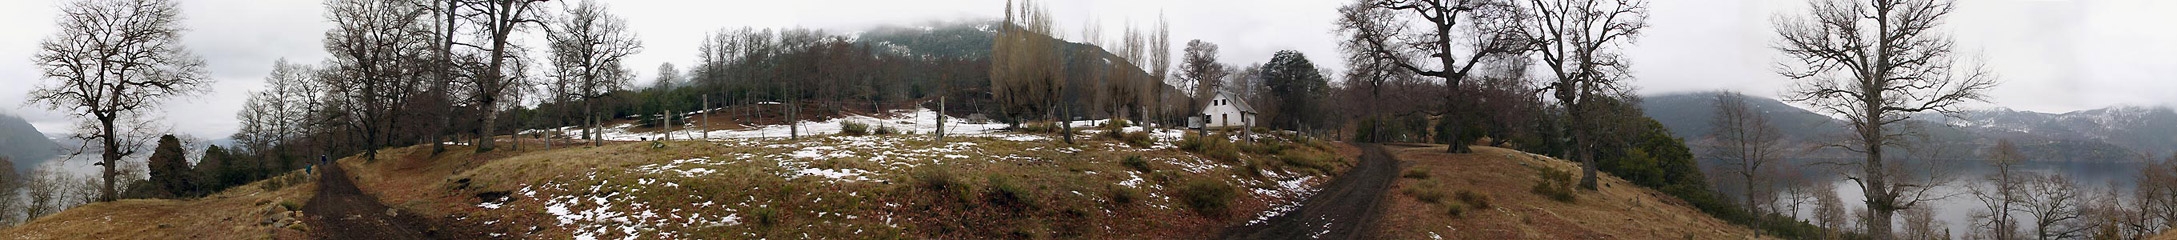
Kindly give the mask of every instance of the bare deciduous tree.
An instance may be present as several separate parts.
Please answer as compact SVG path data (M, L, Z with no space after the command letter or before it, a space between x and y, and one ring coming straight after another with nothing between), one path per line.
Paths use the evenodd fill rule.
M1228 67L1218 62L1219 48L1216 44L1197 39L1188 42L1182 50L1183 54L1179 68L1178 85L1188 88L1188 95L1192 97L1188 103L1187 113L1199 113L1201 108L1207 106L1202 102L1213 97L1223 84L1223 79L1231 73L1227 71Z
M1890 223L1895 212L1913 207L1927 199L1918 197L1928 184L1907 182L1900 163L1885 160L1885 150L1905 146L1906 133L1897 130L1916 112L1939 112L1955 115L1957 104L1984 99L1983 93L1997 83L1985 68L1957 66L1952 49L1954 41L1946 35L1935 32L1954 8L1950 0L1825 0L1811 2L1807 15L1777 18L1776 28L1781 40L1775 47L1791 59L1780 65L1778 72L1796 82L1787 100L1813 105L1822 112L1844 118L1851 133L1847 140L1829 146L1864 154L1864 161L1840 163L1840 167L1858 167L1858 174L1847 173L1847 177L1861 185L1875 224L1869 226L1869 234L1878 239L1891 238Z
M2090 229L2083 217L2086 201L2084 194L2073 180L2059 173L2053 173L2048 175L2035 177L2025 185L2021 194L2024 198L2022 210L2034 219L2032 226L2037 239L2073 239L2083 237L2086 231Z
M1459 89L1470 73L1484 58L1505 54L1516 54L1531 48L1533 40L1518 25L1530 16L1523 12L1512 1L1486 0L1361 0L1340 8L1339 29L1350 37L1342 45L1349 54L1374 59L1371 63L1388 63L1415 74L1444 79L1446 89ZM1471 152L1464 144L1451 144L1449 152ZM1444 91L1446 101L1452 101L1460 91ZM1412 27L1411 23L1420 23L1420 27ZM1460 110L1448 109L1444 112L1455 112Z
M1983 178L1989 185L1968 185L1970 194L1981 201L1983 209L1977 209L1972 215L1974 232L1993 239L2018 239L2017 219L2012 214L2021 210L2019 205L2023 200L2023 191L2024 183L2028 176L2024 176L2016 168L2023 160L2023 156L2012 142L2001 139L1990 151L1990 163L1996 170Z
M585 119L597 119L594 102L614 91L626 89L633 73L622 64L626 57L642 51L641 43L632 32L628 31L624 20L607 12L607 8L593 1L584 1L575 7L568 9L566 14L551 22L547 36L551 49L550 58L555 70L555 89L563 89L558 97L565 100L581 101ZM593 120L589 123L592 145L601 145L600 136L595 135L599 122Z
M1545 88L1552 90L1557 101L1567 113L1564 119L1570 141L1571 156L1584 163L1580 187L1595 190L1597 166L1595 156L1598 124L1590 121L1599 109L1589 109L1596 103L1624 91L1619 83L1630 79L1629 64L1620 52L1647 27L1647 2L1643 0L1529 0L1525 9L1529 11L1524 34L1535 39L1536 56L1552 78Z
M403 128L402 121L411 103L428 88L432 40L427 33L434 31L418 22L427 11L421 5L397 0L327 0L327 19L335 24L325 35L325 48L331 55L318 78L328 93L325 99L329 111L339 113L327 121L348 129L367 159L375 159L377 148L398 143L394 139L401 138L393 130Z
M33 58L43 71L43 77L54 81L41 83L28 96L29 104L43 104L47 109L63 111L79 119L73 137L86 142L75 151L79 156L94 143L99 145L102 186L97 200L110 201L118 198L116 165L123 157L134 154L150 135L135 130L150 125L145 119L167 98L201 93L210 81L204 77L204 61L181 45L181 10L175 2L164 0L83 0L62 6L56 33L40 43L41 51Z
M1036 115L1047 115L1065 111L1057 108L1064 105L1059 100L1066 87L1065 70L1055 40L1050 36L1054 33L1050 15L1032 0L1025 0L1017 5L1011 1L1007 3L1005 23L993 42L990 72L991 88L994 99L1015 124Z
M474 46L485 51L483 74L477 77L477 91L474 96L477 109L477 118L481 118L476 137L482 137L477 144L477 154L492 150L492 135L497 132L492 130L499 122L499 100L515 93L506 90L527 88L527 82L508 74L509 65L519 65L508 61L520 61L516 55L516 48L508 38L521 31L524 24L539 24L530 11L538 11L536 4L545 0L491 0L468 5L475 13L475 17L470 17L470 22L478 23L485 39L490 39L490 46ZM584 0L574 9L568 9L569 22L586 22L586 26L600 28L608 21L615 32L625 27L616 16L606 20L598 20L606 11L591 0ZM566 31L581 31L581 28L566 28ZM594 41L594 44L607 44L607 41ZM468 44L457 44L457 46L468 46ZM629 35L628 39L635 39Z
M292 145L289 141L294 140L312 131L316 121L310 118L314 112L322 108L319 100L324 90L322 84L313 79L316 71L312 66L291 63L283 59L274 62L274 71L265 78L265 90L251 92L241 111L236 114L243 126L231 137L246 151L271 151L274 146Z
M1716 109L1710 124L1715 127L1709 135L1717 146L1710 148L1710 155L1723 161L1724 165L1729 167L1728 171L1739 175L1743 190L1744 207L1756 216L1762 215L1759 199L1766 198L1768 189L1762 189L1769 184L1764 177L1770 163L1779 161L1786 150L1782 131L1770 123L1768 117L1749 106L1744 95L1734 92L1726 92L1718 95L1714 107Z
M1816 223L1824 229L1831 231L1839 231L1844 229L1850 224L1848 219L1850 215L1847 208L1838 194L1834 185L1828 184L1816 184L1813 189L1813 197L1815 201L1812 214Z
M2134 193L2138 210L2142 216L2141 223L2134 227L2145 232L2157 232L2177 228L2177 155L2173 155L2165 160L2158 161L2148 160L2149 164L2141 169L2137 181L2137 187Z

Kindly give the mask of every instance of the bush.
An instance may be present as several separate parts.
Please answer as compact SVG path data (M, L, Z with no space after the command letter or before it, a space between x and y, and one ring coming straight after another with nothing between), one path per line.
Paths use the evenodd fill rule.
M1561 203L1571 203L1578 200L1571 184L1575 182L1572 178L1572 172L1565 172L1565 170L1557 170L1557 168L1535 168L1536 172L1541 172L1541 181L1535 181L1535 190L1529 190L1543 196L1550 196L1550 201L1561 201Z
M1138 171L1146 173L1153 172L1153 169L1148 164L1144 158L1138 155L1131 155L1133 156L1128 156L1122 160L1122 164Z
M302 205L293 201L289 200L281 200L279 203L280 206L289 211L298 211L302 209Z
M1034 122L1021 125L1017 131L1027 133L1058 133L1064 130L1058 123L1052 122Z
M753 211L753 219L761 226L768 227L779 223L778 214L778 210L768 207L759 207Z
M1239 152L1235 143L1229 141L1225 141L1226 138L1218 135L1211 135L1204 137L1193 135L1186 135L1179 144L1182 150L1204 154L1212 159L1229 162L1239 159Z
M1132 126L1131 122L1123 119L1114 119L1105 122L1102 127L1108 129L1118 129Z
M1427 186L1411 188L1407 188L1405 192L1406 194L1424 202L1436 204L1444 203L1442 201L1447 194L1432 186L1435 184L1423 184Z
M1132 204L1144 198L1143 193L1133 188L1122 186L1114 185L1110 187L1109 192L1111 203L1122 206Z
M1013 208L1019 210L1032 209L1036 207L1036 203L1031 191L1026 187L1015 183L1008 178L1001 175L989 177L989 191L984 195L987 202L993 205Z
M1249 141L1241 141L1238 146L1247 153L1269 155L1275 155L1283 153L1291 147L1283 143L1279 143L1273 142L1269 143L1265 143Z
M1238 195L1236 188L1221 181L1208 178L1197 178L1190 181L1180 189L1180 194L1185 204L1198 213L1206 215L1218 215L1226 210Z
M1544 167L1538 167L1537 170L1542 177L1542 181L1538 182L1530 191L1536 194L1542 195L1556 201L1569 203L1577 200L1574 194L1574 177L1570 172Z
M1464 212L1466 211L1468 207L1455 202L1449 203L1440 204L1445 207L1447 215L1453 217L1462 217Z
M842 130L841 134L855 136L866 135L868 132L869 126L866 124L848 121L842 121L841 126Z
M1238 150L1232 143L1212 140L1206 147L1205 152L1210 158L1221 161L1230 162L1239 160L1240 154Z
M953 196L960 199L966 199L969 194L969 187L966 182L961 180L946 168L940 167L927 167L913 173L911 178L915 179L918 187L934 192L943 193L953 193Z
M1467 190L1460 190L1455 194L1455 198L1460 202L1478 209L1487 209L1491 208L1490 197L1479 193Z
M1152 139L1147 131L1138 131L1126 133L1119 139L1133 146L1139 148L1148 147L1154 143L1154 140Z
M1421 169L1407 169L1400 177L1415 179L1420 179L1424 180L1430 178L1430 173Z
M899 129L888 126L881 126L875 129L874 134L879 135L887 135L900 134L901 132Z
M1200 136L1197 134L1185 134L1182 138L1178 145L1179 148L1184 151L1194 152L1198 153L1205 149L1208 142L1205 138Z
M1319 172L1330 172L1334 167L1332 161L1333 157L1326 154L1301 151L1288 151L1278 157L1281 160L1287 165L1296 166L1317 170Z

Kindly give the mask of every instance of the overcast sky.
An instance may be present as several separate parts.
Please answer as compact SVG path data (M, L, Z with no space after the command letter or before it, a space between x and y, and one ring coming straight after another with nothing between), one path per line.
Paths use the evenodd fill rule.
M1994 105L2043 112L2062 112L2118 105L2177 105L2177 56L2177 22L2177 1L2149 0L1962 0L1948 28L1960 41L1960 52L1982 56L2005 82L1992 93ZM184 0L185 45L207 60L210 77L218 82L207 95L168 101L164 114L179 132L211 139L223 138L239 128L234 116L248 92L258 89L276 59L315 64L325 58L321 37L330 24L324 20L321 2L304 0ZM1769 26L1776 13L1802 8L1801 0L1654 0L1650 27L1628 52L1634 64L1635 84L1642 94L1727 89L1773 97L1788 83L1770 71L1779 56L1769 47L1775 37ZM630 58L630 67L641 73L637 83L650 81L660 62L686 66L693 62L696 43L709 31L747 26L773 28L804 26L846 33L884 24L915 24L935 21L996 18L1003 9L1003 0L713 1L610 0L608 4L644 41L647 50ZM1331 22L1341 0L1101 0L1097 1L1050 1L1062 35L1075 41L1090 18L1097 19L1107 35L1119 35L1128 24L1148 28L1160 13L1170 20L1174 55L1188 39L1201 39L1221 45L1225 63L1265 62L1275 50L1296 49L1331 71L1343 71ZM22 115L48 133L69 131L67 116L22 103L30 87L42 81L30 60L40 40L51 35L58 0L0 0L0 91L0 111Z

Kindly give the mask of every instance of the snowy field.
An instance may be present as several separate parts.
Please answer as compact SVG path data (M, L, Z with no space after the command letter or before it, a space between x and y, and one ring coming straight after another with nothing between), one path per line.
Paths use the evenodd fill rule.
M729 172L733 169L751 169L786 180L827 185L852 184L889 184L901 182L917 167L944 164L984 162L1035 162L1053 153L1174 151L1186 131L1136 126L1123 128L1127 132L1149 132L1154 143L1139 147L1113 141L1063 146L1031 145L1025 149L992 147L991 143L1041 141L1055 141L1051 135L1007 132L1003 123L970 123L949 117L944 124L948 137L985 138L980 144L976 141L927 142L929 135L938 129L937 112L921 108L893 112L890 117L855 115L821 121L807 121L800 123L802 139L785 140L790 131L787 125L744 126L737 130L672 130L673 141L701 140L741 151L632 165L625 173L602 174L634 184L597 182L602 175L593 173L580 180L565 179L520 187L514 194L524 198L536 199L553 221L548 223L573 230L574 238L652 237L665 238L687 237L690 229L735 228L749 221L749 210L779 207L784 199L763 199L750 196L720 197L692 192L691 186L719 176L745 177L748 172ZM1250 216L1250 224L1291 212L1326 179L1319 176L1260 170L1261 179L1233 176L1227 180L1273 206ZM1113 181L1114 185L1142 189L1151 209L1182 209L1164 186L1147 183L1146 175L1135 171L1101 172L1084 173ZM1243 166L1190 155L1148 157L1147 161L1167 163L1188 174L1232 174ZM828 222L876 222L882 225L860 226L899 229L892 212L860 210L817 213L816 218ZM638 141L658 139L668 132L633 132L633 124L621 124L601 130L604 139L614 141ZM840 136L843 121L897 129L908 135L872 136ZM1101 133L1104 119L1071 122L1087 139ZM557 128L564 138L580 138L581 129ZM840 193L808 193L835 197L856 198L857 190ZM664 194L680 200L644 199L650 194ZM500 209L502 204L487 202L475 206L484 209ZM526 130L523 134L556 132L552 130Z
M683 124L673 131L636 132L631 130L636 127L632 123L609 126L599 130L602 139L609 141L643 141L667 138L677 140L703 139L715 141L775 138L787 138L793 135L796 126L802 137L838 134L842 132L842 123L847 122L861 123L870 126L871 131L881 127L889 127L911 135L930 135L938 130L939 121L937 111L919 107L912 110L899 110L890 112L896 117L879 117L860 115L852 115L820 121L804 121L794 125L742 125L743 129L727 130L702 130L690 129L691 124ZM958 118L945 118L943 126L947 136L974 137L987 137L1011 141L1029 141L1052 140L1049 136L1005 132L1005 123L971 123ZM582 139L585 129L570 126L557 129L535 129L520 131L525 135L556 132L562 134L556 138L573 139ZM1169 129L1157 129L1151 134L1162 142L1177 141L1185 131ZM1103 124L1106 120L1080 120L1071 123L1085 134L1096 134L1095 126ZM1129 132L1143 131L1149 128L1135 126L1124 129Z

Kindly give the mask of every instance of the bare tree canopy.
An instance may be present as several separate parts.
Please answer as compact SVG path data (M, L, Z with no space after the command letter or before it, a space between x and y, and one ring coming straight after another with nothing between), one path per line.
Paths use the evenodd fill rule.
M1807 15L1794 15L1778 18L1776 27L1780 40L1774 47L1791 59L1779 65L1778 73L1794 80L1795 86L1787 95L1787 100L1812 105L1822 112L1844 118L1853 136L1830 146L1864 154L1865 161L1847 164L1859 168L1859 174L1846 176L1861 185L1872 217L1867 233L1879 239L1891 238L1890 224L1895 212L1913 207L1925 199L1919 197L1928 184L1905 183L1898 172L1901 164L1885 160L1885 149L1905 146L1907 133L1897 129L1916 112L1938 112L1955 115L1959 103L1982 100L1984 92L1996 85L1996 80L1982 67L1960 67L1952 50L1954 39L1935 31L1955 9L1951 0L1824 0L1811 2Z
M1340 8L1339 31L1350 36L1340 45L1348 55L1348 60L1401 68L1413 74L1441 78L1448 89L1459 89L1470 74L1485 58L1508 54L1518 54L1531 48L1532 40L1518 27L1528 16L1512 1L1488 0L1361 0ZM1454 143L1447 151L1468 152L1466 145ZM1457 98L1458 91L1445 91L1447 101ZM1447 122L1446 126L1465 126ZM1448 109L1444 112L1454 112L1459 110ZM1370 78L1377 82L1383 78ZM1449 108L1457 104L1444 104Z
M377 148L400 143L395 139L407 139L395 134L394 130L413 127L400 124L402 120L421 120L402 118L408 111L407 106L425 91L428 81L433 38L425 33L433 31L417 20L427 12L423 6L398 0L327 0L327 19L336 25L325 33L325 48L332 55L322 68L319 79L329 93L326 99L330 109L342 113L330 121L348 129L367 159L375 159Z
M81 155L93 142L100 145L103 184L99 192L98 201L110 201L118 198L115 183L116 165L123 156L131 155L154 135L147 130L153 125L147 118L162 101L173 97L200 94L211 81L204 77L204 61L181 46L181 11L175 2L164 0L84 0L63 5L55 34L41 42L41 50L34 58L48 80L32 90L27 101L31 104L43 104L47 109L67 112L79 119L73 138L85 140L85 145L78 147L76 153Z
M1053 33L1051 16L1033 0L1024 0L1017 4L1009 1L1006 10L1006 17L1001 30L992 42L990 75L992 96L1014 123L1038 115L1064 111L1052 109L1061 105L1057 100L1066 87L1063 61L1055 39L1051 37Z
M583 1L576 6L567 10L566 14L551 22L547 37L551 50L550 58L555 70L553 88L563 90L556 98L566 100L584 100L584 115L595 115L590 99L603 97L612 92L625 89L633 77L632 71L623 64L626 57L642 51L642 44L633 33L628 31L624 20L607 12L607 8L594 1Z
M1758 216L1762 214L1758 199L1769 199L1769 190L1762 187L1768 186L1765 176L1773 163L1780 162L1786 149L1782 131L1774 126L1766 116L1749 106L1745 96L1736 92L1728 92L1718 95L1715 104L1716 112L1710 123L1715 127L1709 136L1717 146L1710 149L1710 156L1722 160L1728 171L1738 174L1742 180L1744 206Z
M1573 156L1584 164L1580 186L1586 189L1595 189L1597 167L1595 161L1597 123L1589 121L1598 109L1590 109L1599 99L1621 94L1625 91L1622 80L1630 80L1629 65L1621 51L1647 27L1647 2L1643 0L1528 0L1525 8L1530 16L1523 25L1525 34L1534 38L1535 56L1552 78L1545 88L1553 90L1557 101L1568 113L1564 119L1568 128Z

